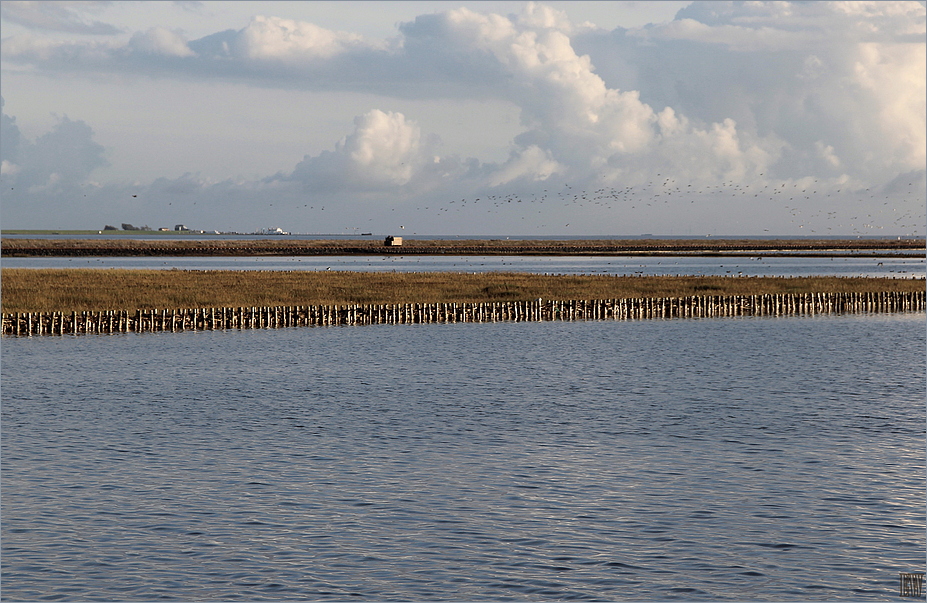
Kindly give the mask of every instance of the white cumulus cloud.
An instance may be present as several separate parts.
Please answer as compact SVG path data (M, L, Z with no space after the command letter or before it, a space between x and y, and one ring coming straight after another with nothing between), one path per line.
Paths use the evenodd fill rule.
M319 58L330 58L364 42L362 36L346 32L331 31L311 23L266 16L255 16L247 26L237 34L236 45L241 54L250 59L295 61Z
M354 131L337 143L334 151L326 151L315 157L307 157L294 169L293 178L303 181L308 187L332 189L357 188L373 189L408 185L429 163L434 164L434 157L429 152L431 145L423 139L420 127L401 113L374 109L354 119Z
M416 169L422 163L421 146L421 132L417 124L407 121L402 113L384 112L377 109L355 119L355 132L344 140L339 146L341 151L349 157L355 170L373 181L385 181L400 185L407 183Z
M490 175L488 183L490 187L497 187L511 182L520 178L536 181L544 181L554 174L563 171L563 166L553 159L550 153L535 145L531 145L524 149L514 153L510 159Z
M136 32L129 41L129 47L136 51L149 54L180 57L187 57L195 54L189 47L186 40L181 34L162 27L153 27L144 32Z

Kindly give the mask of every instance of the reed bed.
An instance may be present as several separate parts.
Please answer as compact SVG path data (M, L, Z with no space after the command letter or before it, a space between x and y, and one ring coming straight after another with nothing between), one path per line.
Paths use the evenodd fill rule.
M266 271L108 270L90 269L2 269L2 312L59 312L144 309L149 308L206 308L349 304L374 304L513 301L542 299L572 300L780 294L787 293L836 293L924 291L925 279L810 277L680 277L670 276L640 277L596 275L544 275L525 273L409 273Z

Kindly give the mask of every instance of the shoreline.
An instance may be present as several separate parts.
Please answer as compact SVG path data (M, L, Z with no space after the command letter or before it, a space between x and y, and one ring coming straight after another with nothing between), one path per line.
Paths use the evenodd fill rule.
M876 257L923 257L925 250L925 239L891 239L865 240L814 239L804 240L778 239L761 240L745 239L671 239L611 240L604 239L572 240L505 240L501 239L433 240L406 239L402 245L388 246L379 240L168 240L161 241L124 239L101 240L82 239L1 239L0 252L5 257L112 257L151 256L196 257L307 256L366 255L379 256L416 255L535 255L554 256L591 255L614 256L624 255L651 256L677 255L710 256L780 256L799 257L806 255L821 257L856 255Z

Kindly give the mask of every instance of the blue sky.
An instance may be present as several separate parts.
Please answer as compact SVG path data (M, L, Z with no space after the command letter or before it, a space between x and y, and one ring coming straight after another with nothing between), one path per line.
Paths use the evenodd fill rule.
M927 41L924 2L173 2L3 2L1 6L0 95L3 99L0 216L3 228L98 228L122 224L246 231L275 226L306 233L565 235L675 234L887 235L925 234Z

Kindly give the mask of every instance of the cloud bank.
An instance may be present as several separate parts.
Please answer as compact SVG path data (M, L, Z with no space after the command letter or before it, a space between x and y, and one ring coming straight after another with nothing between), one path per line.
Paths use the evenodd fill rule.
M145 77L229 81L267 88L365 92L396 99L496 98L519 107L521 132L509 142L508 160L496 163L443 150L439 132L423 132L414 115L374 107L353 119L353 128L327 150L263 180L238 184L201 182L193 188L212 204L236 191L275 191L295 207L304 195L323 196L354 211L386 212L506 194L540 202L542 192L558 189L560 206L544 208L559 222L582 208L588 226L602 225L603 208L582 207L563 191L611 190L610 207L632 208L626 190L652 199L672 183L679 204L684 196L713 219L733 212L744 217L743 227L759 230L765 210L771 223L782 229L793 208L775 189L814 191L790 203L871 210L861 192L876 191L897 203L909 204L924 190L927 141L927 53L924 5L918 2L694 2L668 23L610 31L571 24L564 13L530 2L519 15L486 14L464 7L400 23L395 39L377 40L272 16L256 16L244 27L188 41L181 32L158 25L121 41L114 39L52 41L37 34L2 39L3 62L41 74L67 73L80 77ZM86 124L65 119L49 134L31 143L21 140L12 117L4 115L3 183L35 195L50 187L73 186L105 161ZM15 8L10 17L38 28L49 26L35 13ZM52 141L66 141L74 151L51 156ZM505 226L515 227L526 214L505 213ZM76 16L58 15L60 23L83 23ZM653 219L636 222L659 224L660 211L652 209Z

